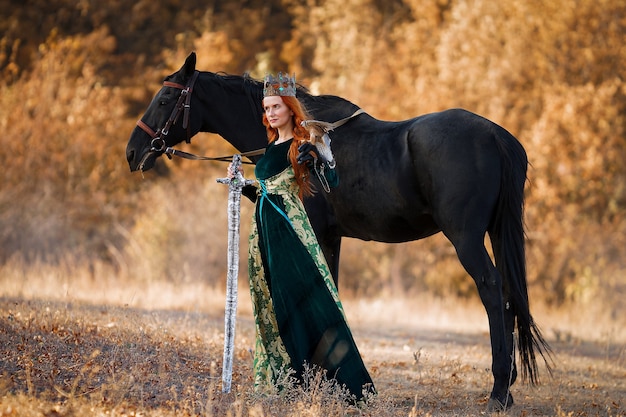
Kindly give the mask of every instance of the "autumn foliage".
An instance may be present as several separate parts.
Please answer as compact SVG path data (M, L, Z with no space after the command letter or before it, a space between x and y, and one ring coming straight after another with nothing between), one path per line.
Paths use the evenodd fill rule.
M626 48L626 3L607 0L511 1L388 0L266 1L117 1L102 2L55 0L24 2L4 0L0 32L0 109L2 185L0 196L0 265L27 269L31 262L109 266L116 273L143 280L155 275L173 280L221 280L224 275L226 191L214 182L225 171L225 165L162 160L157 171L142 176L129 174L124 155L127 138L164 76L178 68L191 50L198 52L198 69L261 76L270 69L297 72L299 81L314 92L341 95L380 119L397 120L450 107L464 107L496 122L515 134L526 148L530 162L526 212L529 278L531 295L553 303L588 302L601 296L616 310L624 307L618 296L626 290L624 248L626 232ZM400 246L347 241L342 257L342 284L347 292L362 294L413 290L462 295L473 293L473 283L460 267L449 242L439 237ZM232 152L220 138L201 134L187 150L211 154Z

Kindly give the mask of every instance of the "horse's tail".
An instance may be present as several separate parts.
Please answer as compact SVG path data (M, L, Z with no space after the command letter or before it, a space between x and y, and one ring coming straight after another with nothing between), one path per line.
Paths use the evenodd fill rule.
M521 364L522 378L534 384L538 383L538 372L536 350L542 356L549 372L551 373L551 367L548 361L551 351L530 313L529 306L526 273L525 246L525 236L523 219L524 201L524 186L526 181L528 162L526 153L520 142L506 130L497 125L495 135L502 161L500 194L490 229L490 234L497 268L503 278L504 293L508 295L511 308L515 318L518 336L518 347Z

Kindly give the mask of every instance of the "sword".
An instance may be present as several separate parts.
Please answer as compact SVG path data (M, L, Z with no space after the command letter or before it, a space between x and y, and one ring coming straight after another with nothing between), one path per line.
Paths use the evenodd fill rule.
M254 184L254 180L246 180L240 170L241 162L241 154L235 154L232 161L230 173L231 177L217 179L217 183L228 184L229 188L228 213L228 260L227 283L225 314L225 339L223 361L222 384L222 393L229 393L231 389L235 331L237 301L237 281L239 261L239 240L240 218L240 207L242 188L246 185Z

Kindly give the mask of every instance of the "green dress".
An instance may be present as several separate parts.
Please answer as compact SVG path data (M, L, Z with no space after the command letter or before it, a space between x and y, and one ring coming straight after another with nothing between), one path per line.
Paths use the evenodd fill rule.
M337 290L298 193L294 172L287 155L291 140L278 144L268 145L265 155L256 165L255 173L260 187L251 229L249 249L249 278L256 328L256 342L254 360L255 387L259 390L277 384L279 378L292 370L300 380L306 364L319 366L327 371L327 376L346 386L357 399L362 399L364 391L374 392L372 381L365 367L346 321ZM336 185L336 177L332 170L328 182Z

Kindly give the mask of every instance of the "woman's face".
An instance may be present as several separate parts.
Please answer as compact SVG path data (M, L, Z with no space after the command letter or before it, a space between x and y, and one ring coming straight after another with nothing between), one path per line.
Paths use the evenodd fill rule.
M277 129L289 128L289 125L293 123L292 119L293 113L287 105L285 104L280 96L268 96L263 99L263 108L267 119L271 127Z

